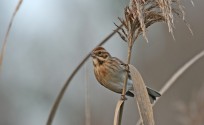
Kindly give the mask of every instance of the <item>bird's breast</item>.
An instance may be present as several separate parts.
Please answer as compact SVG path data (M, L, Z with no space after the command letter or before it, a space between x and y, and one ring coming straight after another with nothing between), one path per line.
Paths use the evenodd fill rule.
M102 66L97 66L99 67L95 67L94 70L94 71L96 78L100 84L109 89L116 92L121 92L123 85L123 79L124 81L123 75L124 77L123 73L119 72L118 70L114 70L114 71L110 69L106 68L105 68Z

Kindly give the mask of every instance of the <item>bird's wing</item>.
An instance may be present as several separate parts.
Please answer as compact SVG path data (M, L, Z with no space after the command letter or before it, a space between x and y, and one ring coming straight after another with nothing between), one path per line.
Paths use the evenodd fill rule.
M125 69L126 64L122 61L116 57L112 57L113 59L119 62L124 69ZM128 77L131 81L131 75L129 74L129 70L128 72Z
M125 63L116 57L113 57L111 58L117 61L122 65L125 65Z

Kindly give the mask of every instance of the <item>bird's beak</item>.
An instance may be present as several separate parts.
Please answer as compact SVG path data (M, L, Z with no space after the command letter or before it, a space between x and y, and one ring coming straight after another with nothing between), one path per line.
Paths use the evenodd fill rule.
M92 57L93 57L94 59L95 55L92 51L91 56Z

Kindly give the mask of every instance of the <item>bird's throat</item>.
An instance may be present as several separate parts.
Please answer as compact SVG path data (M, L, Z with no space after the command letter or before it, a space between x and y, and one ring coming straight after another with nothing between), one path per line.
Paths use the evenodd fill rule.
M98 64L101 65L105 62L104 61L97 59L98 60Z

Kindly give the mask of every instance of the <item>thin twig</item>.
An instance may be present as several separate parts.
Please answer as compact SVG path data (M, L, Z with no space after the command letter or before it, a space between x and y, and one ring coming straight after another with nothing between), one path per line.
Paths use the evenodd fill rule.
M85 56L85 57L80 63L74 70L65 83L57 97L50 112L46 125L51 125L54 117L58 108L59 104L60 103L63 96L69 84L78 71L84 64L88 59L90 56L91 52L88 52L90 53ZM123 25L122 23L118 28L108 35L105 39L100 42L97 46L100 46L107 42L116 32L117 34L117 32Z
M125 78L122 92L121 97L121 98L118 102L118 103L123 100L123 102L120 107L119 118L120 119L114 119L114 124L117 123L119 124L117 125L121 125L122 119L123 110L124 106L124 103L126 99L125 94L126 96L126 89L128 77L128 72L126 72L126 74ZM134 37L130 34L128 34L129 36L129 38L127 42L128 44L128 54L127 63L125 64L130 64L132 49L133 43L132 39L133 40L132 38ZM128 67L129 66L125 67L128 68ZM115 121L118 120L120 121ZM116 116L115 118L117 118ZM116 108L117 110L117 107Z
M133 43L131 39L131 43L128 44L131 44L131 45L129 45L128 50L128 56L127 63L125 64L130 64L131 55L132 51L132 44ZM128 72L126 72L126 75L123 88L122 95L123 96L125 97L126 93L126 89L128 77Z
M186 63L179 69L175 72L171 78L167 81L160 91L161 94L163 95L175 82L185 71L197 61L201 58L204 57L204 50L202 51L196 55ZM140 125L141 123L141 118L137 123L136 125ZM154 106L158 101L161 97L157 99L153 105Z
M197 61L202 57L204 56L204 50L202 51L196 55L186 63L179 69L178 69L176 73L174 73L174 75L165 83L165 87L164 85L161 90L160 89L160 93L163 95L173 84L174 82L175 84L175 82L185 71ZM158 98L157 101L156 100L154 104L160 99Z
M19 0L16 7L14 12L13 13L9 23L9 26L8 26L6 34L4 38L2 47L0 55L0 67L2 65L4 53L5 53L6 45L10 31L11 27L13 23L13 21L15 17L15 16L19 9L23 1L24 0Z
M124 103L126 99L125 94L126 96L126 89L128 77L128 73L127 72L125 78L124 82L123 89L121 96L121 99L118 101L115 112L114 121L114 125L121 125L122 121L122 117L124 105ZM132 45L131 44L128 48L128 55L127 64L131 63L130 62L132 49ZM119 116L118 118L118 114L119 112Z

